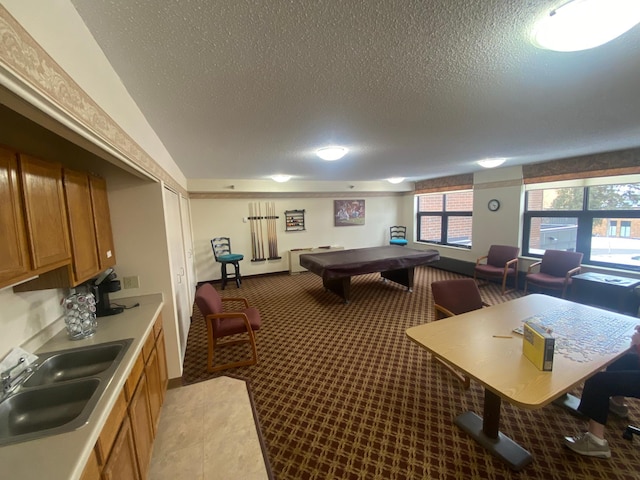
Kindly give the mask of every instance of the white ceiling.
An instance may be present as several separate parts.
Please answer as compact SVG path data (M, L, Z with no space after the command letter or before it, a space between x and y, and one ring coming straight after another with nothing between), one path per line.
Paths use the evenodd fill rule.
M585 52L561 53L536 49L528 39L534 21L564 0L109 0L71 0L137 104L187 178L258 179L277 173L292 174L296 180L377 180L399 175L414 180L478 171L475 161L486 157L508 157L507 166L640 146L640 25L611 43ZM351 152L339 162L325 162L314 156L313 150L330 142L347 146Z

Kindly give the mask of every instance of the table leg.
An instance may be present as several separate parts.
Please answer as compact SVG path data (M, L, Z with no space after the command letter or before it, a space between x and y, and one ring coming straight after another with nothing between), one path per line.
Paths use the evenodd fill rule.
M350 297L350 277L345 277L337 279L327 279L323 278L323 285L326 289L331 291L339 296L343 298L345 304L349 303Z
M501 402L501 398L485 388L484 419L473 412L466 412L456 417L454 423L466 432L479 443L493 454L507 463L512 469L517 471L522 469L532 461L532 457L530 453L508 437L499 432L499 423Z
M583 419L587 417L579 411L577 409L580 403L580 399L579 398L567 393L559 397L552 402L555 405L570 411L568 412L577 417Z
M410 268L381 272L381 276L385 279L387 279L407 287L408 291L412 292L414 276L414 267L408 267Z

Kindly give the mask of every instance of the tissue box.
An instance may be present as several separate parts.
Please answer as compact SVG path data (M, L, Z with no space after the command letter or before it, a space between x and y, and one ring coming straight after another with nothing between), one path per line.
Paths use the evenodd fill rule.
M555 345L555 339L545 328L533 323L525 322L523 326L523 354L539 369L543 371L552 371Z

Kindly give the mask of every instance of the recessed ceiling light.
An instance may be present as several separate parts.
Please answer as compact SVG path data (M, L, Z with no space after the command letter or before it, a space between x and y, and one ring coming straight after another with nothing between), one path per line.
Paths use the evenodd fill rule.
M392 177L387 179L388 182L394 184L398 184L404 181L406 179L403 177Z
M291 175L277 174L273 175L270 177L275 181L281 183L289 181L291 179Z
M316 154L323 160L332 161L337 160L343 157L348 151L347 147L337 146L328 146L316 150Z
M578 51L598 47L622 35L640 22L640 0L574 0L552 11L537 23L533 32L533 42L537 47L558 51Z
M485 168L493 168L497 167L501 165L505 162L506 159L502 158L494 158L490 159L486 159L477 161L477 163L481 166Z

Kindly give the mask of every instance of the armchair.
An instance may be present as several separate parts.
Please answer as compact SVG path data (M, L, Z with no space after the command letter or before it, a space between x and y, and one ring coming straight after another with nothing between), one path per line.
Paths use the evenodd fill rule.
M465 313L482 308L489 305L482 300L478 287L475 280L470 278L465 278L461 279L455 279L432 282L431 287L434 301L435 317L435 321L448 317ZM440 363L450 371L463 385L466 390L470 387L470 379L459 372L439 358L434 359Z
M572 283L572 276L580 272L583 254L579 252L556 250L546 250L541 260L530 265L526 274L524 292L526 295L529 283L541 288L561 292L561 297L565 298L568 289Z
M245 298L227 297L223 299L210 283L205 283L196 290L195 299L196 305L204 317L207 326L208 340L208 349L207 372L215 372L230 368L253 365L257 363L257 351L254 331L260 330L261 318L258 310L253 307L249 307L248 302ZM251 347L252 358L218 365L214 365L214 355L216 347L238 344L247 342ZM243 308L233 311L225 311L223 303L236 302L241 304ZM241 334L247 334L247 338L236 338L223 341L218 340L224 337Z
M506 294L506 282L509 277L513 277L514 281L514 289L517 290L518 280L518 256L520 251L519 247L504 245L492 245L489 250L488 255L482 256L477 259L474 271L474 280L481 278L488 279L497 278L502 280L502 295Z

